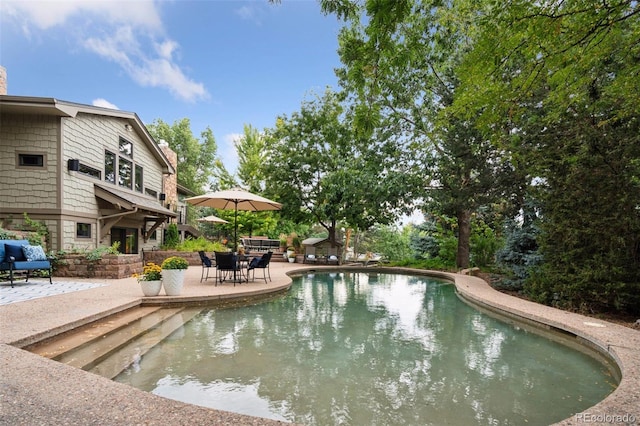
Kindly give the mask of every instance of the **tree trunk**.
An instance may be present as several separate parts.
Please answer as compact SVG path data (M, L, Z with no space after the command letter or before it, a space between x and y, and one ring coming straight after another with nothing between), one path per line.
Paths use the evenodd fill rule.
M470 259L470 237L471 231L470 226L471 212L468 210L462 210L457 212L458 234L458 242L456 258L456 264L459 269L464 269L469 267Z

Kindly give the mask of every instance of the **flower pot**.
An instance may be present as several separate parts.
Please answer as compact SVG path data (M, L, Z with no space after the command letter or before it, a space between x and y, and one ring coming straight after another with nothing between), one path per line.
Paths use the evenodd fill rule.
M176 296L181 294L183 286L184 278L186 271L185 269L167 269L162 271L163 280L162 282L166 296Z
M145 297L154 296L158 296L162 287L162 280L153 280L151 281L140 281L141 288Z
M290 263L294 263L295 261L295 257L288 257L289 264Z

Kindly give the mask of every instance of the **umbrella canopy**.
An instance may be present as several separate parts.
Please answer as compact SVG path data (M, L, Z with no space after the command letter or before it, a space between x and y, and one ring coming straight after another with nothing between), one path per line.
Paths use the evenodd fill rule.
M281 204L258 195L239 188L234 188L227 190L219 191L212 193L186 198L185 201L195 206L209 207L226 210L235 210L234 225L234 248L237 252L237 210L250 211L258 211L277 210L281 209Z
M229 222L223 219L213 215L209 215L211 216L208 216L197 219L198 222L202 222L219 223L224 224L229 223Z

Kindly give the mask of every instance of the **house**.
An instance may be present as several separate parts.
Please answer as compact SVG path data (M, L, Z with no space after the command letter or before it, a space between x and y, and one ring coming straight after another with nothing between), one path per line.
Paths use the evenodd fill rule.
M17 226L23 219L24 211L32 219L45 223L49 231L48 249L67 250L76 248L91 249L119 242L121 253L135 253L162 245L162 231L166 224L177 217L174 206L166 204L167 199L177 199L176 188L169 194L165 188L164 177L175 176L175 168L135 113L74 103L48 98L0 95L0 227Z
M305 252L305 258L307 258L310 254L316 258L327 258L334 256L339 259L341 255L341 251L342 243L336 241L334 246L328 238L307 238L300 243L303 245Z

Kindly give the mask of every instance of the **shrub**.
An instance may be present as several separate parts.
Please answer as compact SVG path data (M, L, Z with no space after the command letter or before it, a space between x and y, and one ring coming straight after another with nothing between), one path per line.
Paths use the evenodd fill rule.
M163 248L168 249L175 249L178 245L180 241L178 229L177 224L172 223L167 226Z
M215 242L210 241L203 237L199 237L195 239L189 237L183 242L177 245L175 248L177 251L192 252L203 251L208 252L225 251L226 247L222 243L217 241Z

